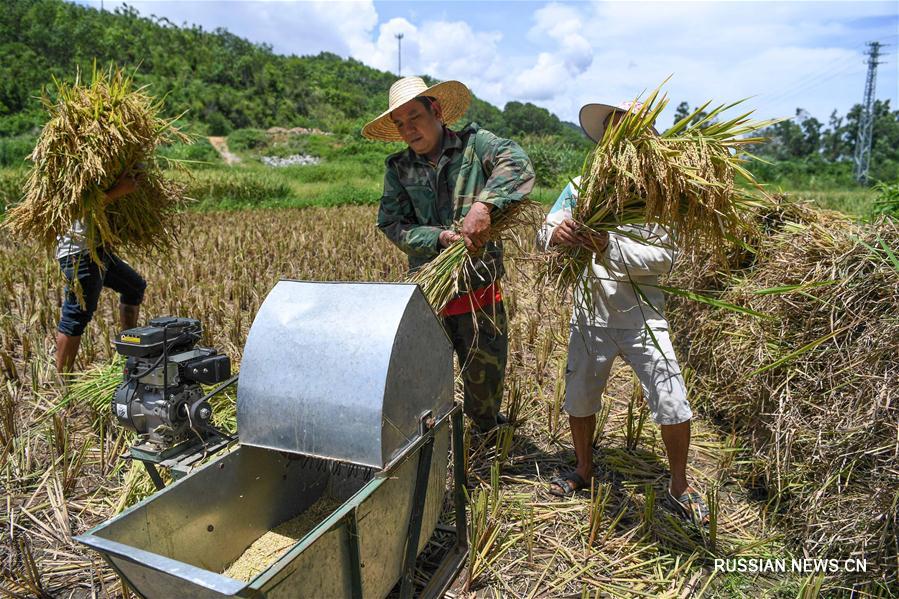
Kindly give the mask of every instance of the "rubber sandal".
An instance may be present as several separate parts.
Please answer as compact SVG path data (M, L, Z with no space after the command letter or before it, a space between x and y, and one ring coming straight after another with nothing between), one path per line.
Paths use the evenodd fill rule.
M681 516L692 521L698 525L707 526L709 521L709 511L700 493L693 491L686 492L676 498L670 491L670 489L666 489L668 502Z
M550 484L549 491L552 495L560 497L568 497L573 495L578 491L587 487L586 481L575 471L572 471L563 475L558 475L551 479Z

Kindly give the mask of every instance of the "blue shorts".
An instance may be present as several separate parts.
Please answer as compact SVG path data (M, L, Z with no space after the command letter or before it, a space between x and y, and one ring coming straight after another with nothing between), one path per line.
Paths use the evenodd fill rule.
M59 259L60 266L69 284L66 289L58 331L69 336L81 336L97 307L100 294L103 287L108 287L119 293L121 304L137 306L142 303L146 286L144 279L129 265L114 254L101 249L98 253L104 265L102 269L85 253L71 255ZM70 286L74 278L80 283L83 296L84 306L80 303L77 295Z

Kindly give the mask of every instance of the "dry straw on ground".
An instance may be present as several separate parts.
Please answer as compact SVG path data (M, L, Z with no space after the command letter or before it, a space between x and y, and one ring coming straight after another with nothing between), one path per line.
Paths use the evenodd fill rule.
M742 475L749 438L721 430L700 416L694 422L689 474L695 484L715 498L715 529L703 534L674 517L659 502L668 477L660 431L647 417L644 402L632 393L631 377L619 370L606 394L608 410L599 417L594 491L561 501L547 493L547 481L554 473L571 467L573 456L563 409L570 298L551 289L535 289L533 264L510 262L504 287L511 343L504 406L521 427L493 438L471 437L467 463L472 501L472 545L479 547L450 596L555 597L796 597L822 583L821 597L842 597L854 582L845 572L821 578L791 574L728 575L713 572L714 558L735 556L790 557L799 553L784 537L802 542L802 528L781 528ZM39 268L41 249L0 237L0 368L0 482L6 497L0 504L0 595L37 597L126 596L114 572L96 555L71 539L152 492L153 487L141 466L131 467L119 458L131 441L99 399L96 409L74 398L50 418L46 414L65 399L56 383L51 351L61 293L54 263ZM237 369L249 326L263 299L279 277L318 280L401 280L405 272L405 258L381 236L371 237L377 211L371 207L185 214L183 242L163 265L143 256L134 264L150 282L142 318L163 314L194 316L203 321L207 344L229 353ZM78 369L112 361L118 297L106 292L83 340ZM703 320L677 320L672 330L677 341ZM216 406L216 425L233 418L233 402ZM811 433L802 421L789 420L793 437L806 439ZM890 380L865 371L873 390ZM855 292L880 293L860 278ZM694 390L709 374L687 379ZM830 486L825 493L832 501L841 496ZM415 580L426 580L430 572L420 570ZM303 222L303 227L284 227L284 223ZM720 318L720 313L710 312L700 318Z
M50 115L29 158L33 164L25 185L23 202L9 212L5 226L24 239L34 239L50 250L54 247L58 236L65 234L75 221L82 221L94 261L100 261L95 249L101 245L126 250L132 248L167 248L173 240L174 215L182 203L184 186L166 177L157 162L155 151L160 144L188 140L170 121L160 116L161 104L146 93L144 88L135 89L131 77L121 70L112 67L107 71L95 69L89 86L78 77L73 84L56 81L55 101L45 95L42 102ZM104 192L112 188L122 175L129 173L138 178L137 190L110 204Z

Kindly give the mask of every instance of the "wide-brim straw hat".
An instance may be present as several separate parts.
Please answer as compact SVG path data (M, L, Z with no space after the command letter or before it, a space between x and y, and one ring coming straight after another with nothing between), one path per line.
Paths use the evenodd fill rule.
M469 107L471 100L471 93L467 87L459 81L449 80L429 87L420 77L411 76L400 79L393 84L389 91L388 108L379 116L364 126L361 133L369 139L383 141L403 141L390 117L390 113L397 108L420 96L432 97L438 100L443 112L443 119L446 124L450 124L463 116Z
M587 136L593 141L598 143L602 139L606 126L606 118L614 112L628 113L626 112L637 112L643 108L643 103L636 101L624 101L615 106L597 103L592 103L584 105L580 110L579 115L579 120L581 127ZM653 126L653 131L656 131Z

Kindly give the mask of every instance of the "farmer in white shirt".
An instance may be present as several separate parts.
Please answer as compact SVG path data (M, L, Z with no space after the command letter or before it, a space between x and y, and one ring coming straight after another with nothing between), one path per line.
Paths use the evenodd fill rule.
M593 259L575 292L566 376L565 409L568 413L577 463L575 470L552 479L550 490L554 495L567 496L589 485L593 471L593 438L598 412L615 357L620 356L633 368L639 379L653 419L660 427L668 456L671 478L668 488L668 500L679 512L701 523L707 523L708 510L700 494L690 487L686 475L692 413L686 398L686 388L672 347L664 314L664 295L658 287L658 276L671 272L676 252L667 231L659 225L625 226L612 233L582 233L571 217L577 199L576 180L565 188L548 215L537 241L546 249L554 245L584 247L594 252ZM606 127L617 122L633 106L628 102L617 107L590 103L580 110L580 123L586 134L594 141L600 140ZM593 296L585 301L585 289ZM635 240L634 236L644 239L645 243Z

